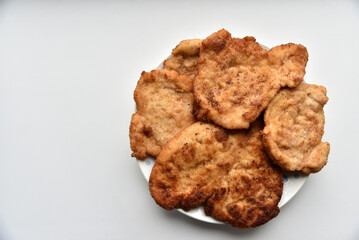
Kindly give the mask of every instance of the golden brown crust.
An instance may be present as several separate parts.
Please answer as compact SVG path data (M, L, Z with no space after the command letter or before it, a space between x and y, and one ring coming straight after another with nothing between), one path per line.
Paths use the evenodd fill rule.
M229 129L246 129L256 119L278 92L280 88L285 86L294 87L298 85L302 82L308 57L307 49L304 46L291 43L275 47L268 51L264 50L255 40L253 37L246 37L242 39L232 38L230 33L226 30L222 29L203 40L198 61L198 71L194 83L194 89L195 99L200 107L196 114L197 117L202 120L208 118L217 124Z
M255 227L265 223L274 217L279 213L278 203L281 197L283 187L282 174L276 166L272 165L263 148L260 131L264 124L258 119L248 131L235 131L227 130L215 125L201 122L194 123L174 136L163 148L157 159L152 171L149 182L150 194L160 206L166 209L182 208L187 210L204 204L205 213L218 219L227 222L236 227L242 228Z
M285 170L292 171L301 171L307 174L317 172L321 170L326 165L330 147L329 143L321 141L324 131L325 118L323 108L328 100L325 87L303 83L297 87L292 89L283 89L278 94L271 102L267 108L264 115L265 125L263 132L263 140L267 151L275 163Z
M130 127L130 144L133 152L132 156L142 160L148 156L157 156L160 152L164 144L178 132L196 121L193 116L193 80L185 76L180 76L177 72L170 70L154 70L150 72L142 72L141 77L137 84L134 94L134 98L137 106L137 112L132 117Z
M200 48L202 40L200 39L191 39L187 40L184 40L180 42L172 52L173 56L163 62L164 69L173 70L177 71L181 75L185 75L193 79L197 72L197 63L199 55Z

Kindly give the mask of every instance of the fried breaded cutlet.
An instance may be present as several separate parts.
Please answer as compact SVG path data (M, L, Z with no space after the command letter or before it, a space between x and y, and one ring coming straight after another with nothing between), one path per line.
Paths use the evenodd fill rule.
M301 83L305 74L305 69L308 58L308 53L304 46L291 43L274 47L269 51L263 49L256 41L254 37L246 37L242 39L236 38L232 38L230 33L226 30L222 29L203 40L198 61L198 71L194 83L195 102L199 105L199 109L196 114L198 119L205 120L211 120L215 123L227 129L246 129L261 113L275 96L282 86L295 87Z
M170 70L154 70L150 72L142 72L141 77L138 82L134 94L134 98L137 107L137 111L132 117L130 127L130 145L133 152L132 156L142 160L148 156L156 156L160 153L162 146L178 132L196 121L193 116L193 80L188 77L179 75L177 72Z
M275 163L285 170L292 171L301 171L307 174L318 172L326 165L328 156L330 149L330 144L326 142L321 142L324 131L325 118L323 108L328 101L326 87L303 83L297 87L292 89L283 89L278 94L271 102L267 108L264 115L265 125L263 132L263 140L267 151Z
M164 69L173 70L177 71L181 75L185 75L193 79L197 72L197 63L200 49L202 41L201 39L191 39L187 40L183 40L173 49L172 53L172 57L164 61L163 66Z
M156 202L162 207L168 210L179 208L187 210L204 204L205 214L240 228L256 227L265 223L279 214L278 204L281 198L283 186L282 173L270 160L263 148L260 130L264 127L262 120L256 120L249 130L227 130L213 124L200 122L195 123L180 132L169 141L158 156L152 171L149 182L150 193Z

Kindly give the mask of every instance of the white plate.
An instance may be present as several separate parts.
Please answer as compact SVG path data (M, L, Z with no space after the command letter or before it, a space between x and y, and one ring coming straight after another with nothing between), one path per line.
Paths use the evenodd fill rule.
M280 201L278 205L279 207L283 207L289 200L293 198L298 191L299 191L306 181L308 177L307 175L301 173L287 172L283 172L283 179L284 183L282 196ZM176 209L186 215L193 218L206 222L218 224L224 224L224 222L219 221L209 216L205 215L203 207L199 207L189 211L185 211L181 209ZM145 178L148 183L151 172L153 165L154 167L155 160L151 158L148 158L144 160L137 160L140 168ZM156 68L159 69L163 69L163 62ZM269 48L261 44L260 44L264 49L269 50ZM167 59L171 57L171 55L166 58Z

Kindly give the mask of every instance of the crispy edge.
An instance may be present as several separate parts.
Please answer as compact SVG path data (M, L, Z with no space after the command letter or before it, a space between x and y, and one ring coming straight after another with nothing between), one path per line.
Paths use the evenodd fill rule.
M192 56L198 56L200 51L201 43L202 45L202 40L200 39L187 39L189 40L184 40L179 43L172 51L172 55L177 56L175 55Z
M157 204L163 208L167 210L171 210L177 208L183 208L187 210L196 207L200 206L203 202L198 203L198 201L186 201L187 204L183 204L183 200L184 198L182 194L177 194L170 190L171 186L167 185L162 182L159 183L155 182L156 176L162 175L161 170L165 170L169 172L172 170L170 169L164 169L164 165L172 159L167 155L167 152L171 152L172 142L178 141L181 137L193 124L192 124L178 133L173 137L163 146L162 150L158 156L155 164L151 172L149 180L149 186L150 194ZM197 122L196 124L204 124L206 123ZM176 181L176 177L172 180Z
M248 211L246 217L241 220L238 219L243 215L238 204L229 208L227 214L223 213L223 211L216 211L215 207L215 203L226 197L226 191L230 190L223 187L217 190L205 203L204 209L206 214L214 217L215 218L226 222L237 228L242 228L257 227L266 223L277 216L280 211L278 205L281 199L283 190L283 175L279 167L273 164L270 158L264 149L263 142L261 136L261 131L258 129L263 129L262 115L256 121L252 123L249 132L253 134L252 141L259 141L257 147L258 158L262 159L265 158L267 162L268 166L261 170L262 174L255 177L258 179L263 178L262 182L268 190L269 188L277 198L273 204L268 204L268 202L264 202L263 206L257 207L251 207ZM257 183L255 182L251 182L252 179L243 180L250 186ZM265 180L269 176L274 177L272 183ZM253 201L251 195L246 201Z
M228 43L232 45L234 41L242 47L243 54L253 54L249 51L257 51L254 58L248 60L247 64L251 65L257 62L264 57L268 61L268 65L276 64L280 65L277 69L279 77L288 77L287 81L278 81L278 84L276 93L284 86L295 87L301 83L305 74L305 69L308 58L308 54L307 50L303 45L290 43L277 46L268 51L262 48L256 41L255 37L246 37L242 39L232 38L230 33L226 29L222 29L203 40L201 49L201 53L206 51L208 49L218 52L222 51ZM275 96L274 93L272 97L263 99L261 103L261 110L254 116L250 117L248 114L240 116L237 124L230 124L216 117L212 106L218 106L220 103L215 100L213 96L206 97L202 96L204 93L199 90L201 85L199 82L199 78L196 77L194 83L194 93L196 105L194 112L195 117L199 120L208 122L210 119L217 124L228 129L247 129L250 125L261 113ZM198 68L200 72L204 64L208 62L200 53ZM302 77L295 76L295 74L302 76Z
M282 89L272 101L266 110L264 115L265 127L262 132L262 136L264 147L268 155L274 163L284 170L289 171L300 171L306 174L316 173L320 171L327 163L330 150L330 144L327 142L321 142L314 148L312 150L307 159L307 165L300 168L293 167L291 163L285 155L281 151L272 139L273 137L273 133L271 127L269 116L271 113L273 107L272 106L276 104L287 89ZM327 102L328 98L326 95L327 91L325 87L317 85L303 83L296 88L301 88L307 85L312 86L316 88L324 94L324 98L317 97L312 95L314 99L324 106ZM295 88L291 89L295 91Z
M136 113L132 115L131 119L129 135L130 139L130 147L133 152L130 156L140 159L144 159L147 157L156 157L160 152L162 148L158 145L149 143L144 137L153 137L153 131L152 127L145 124L145 116L141 115L146 105L141 101L141 94L138 90L147 82L156 81L156 76L157 74L161 75L169 81L173 83L177 91L182 92L193 92L193 80L188 77L180 75L176 72L172 70L152 70L151 72L147 72L143 71L135 89L134 94L134 99L136 103L137 109Z
M154 182L155 175L161 175L160 169L164 170L164 164L160 165L156 165L164 159L172 160L167 154L167 150L170 152L172 142L181 138L182 134L187 133L186 129L192 127L191 125L177 134L164 146L163 150L158 157L156 163L151 173L149 184L150 193L157 204L167 210L171 210L177 208L182 208L186 211L204 204L204 209L206 214L220 220L228 223L235 227L242 228L257 227L267 222L277 216L280 211L278 204L281 198L283 189L282 173L279 170L279 168L271 163L269 157L267 157L269 166L272 166L273 173L277 174L277 180L279 184L275 187L274 191L278 198L273 206L265 205L261 207L255 207L250 210L251 214L259 214L255 221L249 216L241 221L229 217L228 215L221 212L216 212L213 207L214 202L222 197L225 192L223 187L214 190L211 195L204 199L204 195L201 193L194 193L187 197L184 197L183 195L176 192L170 191L171 186L163 183L159 184ZM231 216L240 217L241 212L236 209L231 209ZM223 137L221 134L216 134L216 139L221 142ZM211 125L216 127L220 133L221 130L230 131L211 124ZM267 156L266 152L262 148L261 154ZM202 122L197 122L196 124L210 125ZM257 129L262 124L255 123ZM174 178L171 180L175 181L178 179ZM171 169L165 169L167 171L171 171ZM259 141L262 141L259 135ZM154 187L157 184L158 188Z
M173 70L177 72L182 75L185 75L193 79L195 77L197 70L197 62L202 41L201 39L187 39L189 40L184 40L179 43L172 51L172 56L167 59L163 62L163 69Z

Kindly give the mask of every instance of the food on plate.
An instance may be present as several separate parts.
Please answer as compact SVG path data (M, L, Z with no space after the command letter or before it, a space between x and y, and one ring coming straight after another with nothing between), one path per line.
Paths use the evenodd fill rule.
M232 38L230 33L223 29L214 33L202 41L198 62L198 73L195 78L194 85L194 95L197 106L196 111L196 115L199 120L211 120L215 123L227 129L245 129L249 127L251 122L255 121L257 118L279 91L281 87L287 86L293 88L301 83L305 74L305 69L308 58L308 54L306 48L301 45L290 43L274 47L269 51L263 49L256 41L254 37L236 38Z
M181 208L187 210L203 205L206 214L240 228L256 227L265 223L279 214L278 204L281 198L283 187L282 174L278 168L272 164L263 147L261 133L264 121L260 119L252 123L250 130L228 130L209 123L197 122L186 128L177 134L164 146L153 167L149 182L150 193L156 202L162 207L169 210L176 208Z
M142 159L151 156L156 158L149 180L149 189L151 195L158 205L168 210L180 208L186 211L203 205L204 214L239 228L247 228L261 226L279 214L279 204L283 191L283 171L301 171L307 174L318 172L326 165L330 148L329 142L322 142L325 121L323 108L328 100L325 87L303 83L308 56L307 50L303 45L290 43L274 47L268 51L262 48L254 37L233 38L229 32L222 28L205 39L190 39L181 41L172 51L172 55L163 62L163 70L155 70L142 73L135 90L134 97L138 111L132 115L130 127L130 142L133 158Z
M132 156L142 160L148 156L156 156L160 153L162 146L178 132L196 121L193 116L193 79L186 76L180 75L176 72L171 70L154 70L150 72L142 72L141 76L137 84L134 94L134 98L137 108L137 112L132 115L130 127L130 145L133 152Z
M326 165L328 156L330 149L330 144L326 142L321 142L324 131L325 118L323 108L328 100L325 87L311 84L302 84L297 87L292 89L282 89L270 103L265 112L264 118L265 122L265 127L263 131L263 139L267 152L269 153L275 164L279 165L282 169L290 171L301 171L307 174L318 172Z
M172 54L173 56L163 62L164 69L175 70L181 75L185 75L193 79L197 72L197 62L202 41L201 39L190 39L181 41L179 45L178 45L173 49Z

